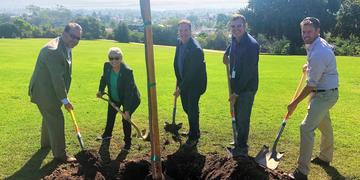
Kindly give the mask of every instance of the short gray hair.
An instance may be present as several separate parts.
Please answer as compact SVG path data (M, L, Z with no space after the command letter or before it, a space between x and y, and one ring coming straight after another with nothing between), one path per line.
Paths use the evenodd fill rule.
M74 22L71 22L67 24L64 29L64 32L69 32L71 30L75 30L73 29L80 30L80 33L82 31L82 27L78 24Z
M116 47L111 47L108 52L108 57L119 57L122 61L123 57L123 54L120 48Z

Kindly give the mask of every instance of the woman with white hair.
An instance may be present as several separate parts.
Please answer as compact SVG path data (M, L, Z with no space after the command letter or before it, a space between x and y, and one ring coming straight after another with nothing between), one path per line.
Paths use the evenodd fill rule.
M125 145L123 146L122 150L129 151L131 146L131 124L125 120L130 120L132 114L140 104L140 95L135 83L132 70L124 63L123 58L123 54L119 47L113 47L109 49L108 56L109 61L105 62L103 69L103 74L101 77L98 91L96 95L99 98L104 95L105 86L107 88L110 100L116 104L120 108L122 105L125 115L122 119L123 128ZM104 132L101 137L96 138L99 140L110 140L112 136L112 132L117 112L109 103L108 107L106 127Z

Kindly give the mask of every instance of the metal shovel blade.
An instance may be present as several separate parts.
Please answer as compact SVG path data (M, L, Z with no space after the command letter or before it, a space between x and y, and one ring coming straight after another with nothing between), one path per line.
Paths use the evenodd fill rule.
M164 130L167 132L168 132L176 136L179 136L179 129L183 128L182 127L182 123L176 124L175 122L176 110L177 96L174 96L174 103L172 115L172 123L165 122L164 126ZM176 91L177 87L177 85L175 89Z
M169 132L175 135L179 135L179 131L178 133L179 129L183 128L182 127L182 123L180 123L178 124L165 122L164 126L164 130L167 132Z
M84 149L84 143L81 136L80 132L77 132L77 139L78 139L82 152Z
M284 154L283 153L279 153L274 150L270 151L268 146L264 145L263 147L257 155L256 154L255 160L259 165L270 169L272 170L276 169L280 161L280 160Z
M147 129L143 129L141 133L141 137L139 137L145 141L150 141L151 140L150 137L150 131Z

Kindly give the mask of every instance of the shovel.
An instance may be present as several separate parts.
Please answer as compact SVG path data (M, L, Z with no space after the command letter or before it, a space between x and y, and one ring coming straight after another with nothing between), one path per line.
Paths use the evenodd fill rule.
M128 120L124 118L127 121L134 127L137 133L137 137L146 141L150 141L150 135L149 137L150 132L146 129L147 130L143 130L143 133L141 132L136 124L130 120ZM112 107L120 113L122 117L125 117L124 111L123 113L120 109L120 108L115 105L115 103L108 99L103 97L100 97L100 99L101 99L108 102ZM105 93L103 93L107 95L109 94Z
M177 137L179 136L179 132L178 132L182 127L182 123L176 124L175 121L176 112L177 102L177 96L174 96L174 103L172 117L172 122L171 124L167 122L165 122L164 128L166 132L170 132L172 134Z
M74 112L75 111L71 110L69 112L71 116L71 118L73 122L77 136L78 141L79 141L82 152L84 149L84 143L81 136L80 130L78 126L75 118Z
M232 145L236 145L234 146L236 147L238 143L237 142L237 137L236 124L235 115L234 106L231 105L231 102L230 104L230 110L232 126L233 134L233 142L229 143ZM224 65L226 66L227 80L228 84L229 98L231 94L230 74L229 70L229 66L228 64Z
M278 165L280 160L284 154L285 153L281 153L277 152L276 148L281 135L286 125L289 115L290 114L286 113L283 119L280 129L277 134L271 150L269 150L269 147L265 145L263 147L257 155L256 154L255 161L261 166L266 167L273 170L277 168ZM303 82L305 78L305 72L303 72L297 88L293 98L291 99L293 100L297 97L300 92Z

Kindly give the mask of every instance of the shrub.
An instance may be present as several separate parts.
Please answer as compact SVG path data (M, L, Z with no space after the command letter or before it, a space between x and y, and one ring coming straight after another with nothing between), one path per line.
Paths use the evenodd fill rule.
M357 37L353 35L350 35L349 38L350 39L346 39L338 37L332 37L328 38L329 43L333 44L335 47L335 53L336 55L351 56L360 56L360 38Z

